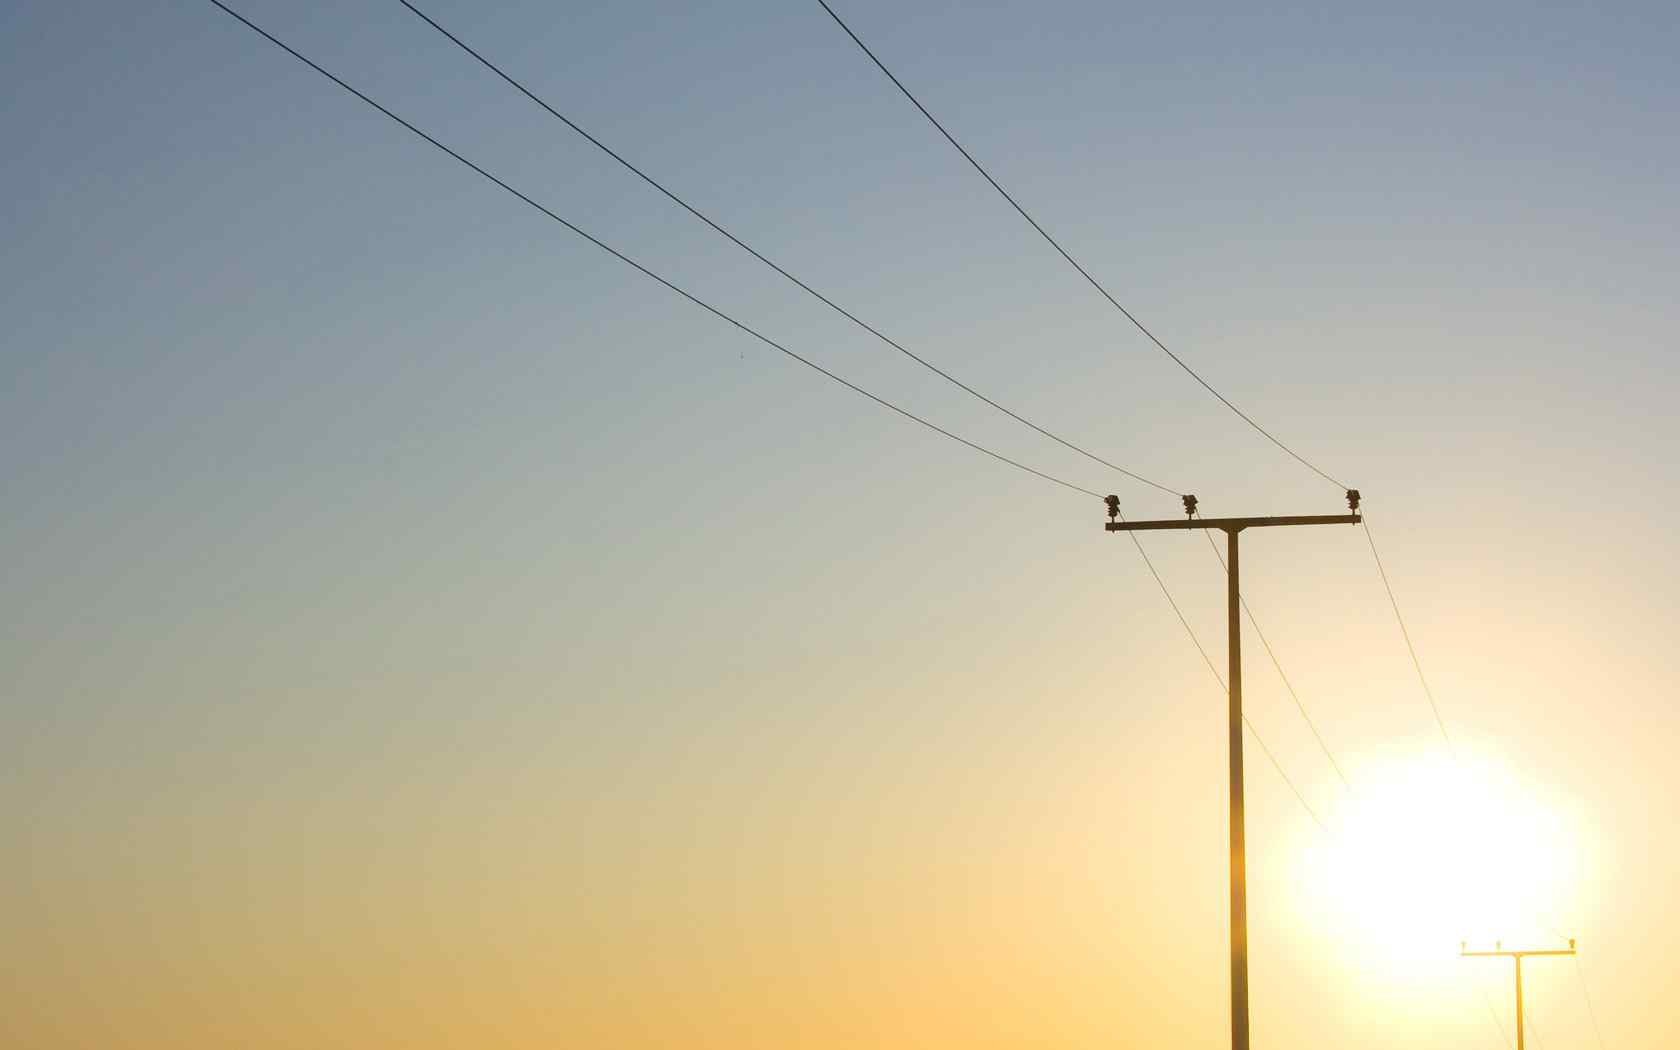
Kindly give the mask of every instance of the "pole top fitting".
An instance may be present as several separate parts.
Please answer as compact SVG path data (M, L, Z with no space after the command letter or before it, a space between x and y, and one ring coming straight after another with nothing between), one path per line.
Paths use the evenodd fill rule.
M1186 494L1181 497L1182 501L1187 517L1193 518L1197 512L1197 505L1198 501L1195 495Z
M1359 509L1361 498L1359 490L1350 488L1346 490L1346 497L1349 508L1351 512L1357 513Z
M1119 498L1112 494L1105 497L1105 501L1107 505L1108 515L1111 520L1116 519L1119 513Z

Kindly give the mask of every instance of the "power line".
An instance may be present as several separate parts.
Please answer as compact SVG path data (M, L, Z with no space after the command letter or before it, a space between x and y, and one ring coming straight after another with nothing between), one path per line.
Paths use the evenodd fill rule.
M1264 438L1322 478L1346 490L1346 485L1291 448L1223 395L1148 329L1038 222L955 137L860 38L826 0L816 1L866 56L961 155L1057 253L1137 329L1193 379ZM1366 525L1366 535L1408 649L1443 739L1456 759L1456 751L1414 647L1370 530ZM1243 607L1297 706L1344 785L1349 783L1267 642L1245 601Z
M1374 536L1369 528L1367 511L1366 519L1362 524L1382 582L1418 678L1435 719L1440 733L1456 763L1458 759L1457 750L1449 734L1435 697L1426 677L1381 557L1374 542Z
M1128 535L1178 620L1185 630L1206 665L1218 683L1222 692L1228 693L1229 687L1224 677L1218 670L1134 532ZM1297 800L1318 827L1328 834L1330 830L1285 770L1245 712L1242 717L1245 726Z
M1539 1050L1545 1050L1545 1044L1539 1027L1536 1023L1534 1004L1531 1000L1525 1007L1526 1029L1534 1038Z
M219 0L209 2L278 47L417 136L512 195L638 271L751 336L842 385L899 414L987 456L1068 489L1101 499L1095 492L1016 461L947 430L835 374L721 311L584 231L398 115L282 41ZM1245 724L1302 806L1322 829L1323 823L1245 716ZM1139 543L1140 554L1205 660L1207 654ZM1215 668L1215 677L1225 684Z
M837 313L890 347L981 401L1040 434L1089 459L1144 484L1172 495L1183 495L1177 490L1156 482L1066 439L1010 409L901 344L766 256L650 175L568 117L408 0L399 0L405 7L485 67L658 192L787 280Z
M1207 667L1223 691L1228 691L1228 685L1134 532L1127 531L1128 535L1170 607ZM1296 799L1322 833L1335 840L1340 837L1320 817L1279 761L1245 712L1242 717L1244 725ZM1513 1045L1484 989L1478 982L1474 982L1491 1021L1506 1047ZM1298 697L1297 705L1346 788L1351 788L1339 765L1323 740ZM1243 600L1242 606L1258 636L1260 627ZM1289 683L1276 656L1272 654L1274 664L1288 687ZM1219 557L1220 564L1228 570L1223 557ZM1266 644L1268 654L1272 653L1270 646ZM1116 507L1116 515L1124 519ZM1218 556L1216 545L1213 552Z
M1596 1012L1580 962L1578 954L1574 958L1576 976L1586 1004L1599 1050L1604 1050L1604 1044Z
M764 344L857 393L910 420L1000 462L1070 490L1096 498L1103 498L1096 492L1029 466L974 442L966 439L855 384L756 330L684 289L595 237L507 183L498 177L441 142L283 42L244 16L219 0L209 0L215 6L290 55L319 73L404 128L431 145L544 215L646 276ZM878 337L975 396L1037 431L1094 460L1160 490L1176 494L1176 490L1165 487L1102 458L1058 437L998 404L899 345L797 279L724 230L620 158L610 150L557 113L554 114L587 138L618 159L633 171L712 227L801 287ZM1174 599L1152 562L1135 536L1132 539L1149 570L1168 601L1179 621L1185 628L1194 644L1223 690L1228 688ZM1288 775L1246 714L1242 717L1246 727L1259 745L1275 769L1308 814L1321 830L1330 831L1296 785ZM1297 459L1301 458L1227 402L1225 403L1269 438ZM404 5L454 39L449 33L404 0ZM1269 643L1262 640L1282 675L1281 665L1278 662L1275 653L1272 653ZM501 71L469 49L466 49L499 74ZM1208 385L1186 367L1181 360L1178 363L1204 386ZM1245 612L1248 613L1251 623L1254 623L1258 635L1260 629L1244 603ZM1338 484L1335 480L1315 467L1312 468L1328 480ZM522 91L526 90L503 73L504 79L507 79ZM550 107L532 94L533 99L548 109ZM1208 389L1223 401L1226 400L1209 386ZM1160 347L1177 361L1177 357L1163 346ZM1326 748L1327 757L1329 756L1333 765L1337 764ZM1316 737L1318 734L1309 717L1309 726L1312 726ZM1339 777L1342 775L1339 765L1335 766ZM1021 213L1031 222L1031 218L1024 211ZM1303 716L1307 716L1304 706L1301 707ZM1116 301L1114 305L1125 312ZM1300 460L1311 468L1310 462ZM1413 652L1414 663L1416 663L1415 649ZM1392 590L1390 589L1390 598L1393 601ZM1139 325L1146 335L1150 334ZM1381 569L1380 557L1378 558L1379 569ZM1386 573L1384 573L1384 582L1387 583ZM1395 608L1396 614L1399 615L1397 604ZM1421 665L1418 666L1421 680ZM1284 681L1288 685L1288 678L1285 676ZM1295 695L1292 687L1290 687L1292 696ZM1296 698L1298 706L1301 706L1298 697ZM1441 730L1445 733L1444 723ZM1373 553L1376 554L1373 541ZM1408 647L1411 648L1408 635ZM1433 708L1433 697L1431 696L1431 703ZM1437 720L1439 721L1439 714L1437 709ZM1345 775L1341 778L1346 783ZM1068 257L1070 264L1074 261ZM1402 630L1404 631L1404 624L1402 620ZM1322 737L1319 743L1323 746ZM864 46L858 40L859 46ZM952 139L953 145L958 145ZM1049 239L1048 234L1045 234L1046 239ZM827 4L823 4L826 10ZM887 72L883 66L883 72ZM999 192L1003 192L1000 186ZM1427 683L1424 684L1427 691ZM1594 1020L1596 1028L1596 1016ZM1100 285L1096 286L1102 290ZM1134 318L1133 323L1137 324ZM1009 200L1013 204L1013 199ZM1160 345L1158 340L1155 342Z
M1101 494L1027 465L954 433L844 378L772 339L677 285L580 228L425 132L286 44L219 0L209 0L217 7L283 50L406 129L539 212L665 287L752 337L826 377L892 411L948 438L996 460L1075 492L1101 499Z
M1134 537L1137 530L1175 530L1185 527L1222 528L1230 534L1230 560L1220 559L1228 575L1231 677L1227 687L1231 699L1232 795L1232 932L1233 1044L1243 1049L1248 1046L1246 1016L1246 967L1243 954L1244 896L1242 888L1243 844L1241 829L1241 740L1236 724L1239 717L1294 791L1294 785L1241 709L1240 621L1237 615L1239 606L1250 614L1239 590L1237 534L1249 526L1327 524L1338 522L1360 522L1358 492L1348 491L1350 516L1320 516L1202 519L1198 523L1194 499L1187 496L1184 501L1191 518L1188 523L1168 520L1139 522L1109 521L1104 530L1123 531ZM1216 680L1226 684L1151 562L1152 574ZM1518 1050L1522 1044L1521 960L1524 955L1575 954L1572 940L1569 951L1473 952L1460 954L1480 955L1509 954L1516 958L1517 976ZM1322 830L1337 838L1315 814L1297 789L1296 796ZM1121 517L1117 497L1107 499L1110 519ZM1498 1029L1498 1021L1484 995L1484 1002Z
M1335 757L1282 666L1280 660L1264 634L1245 597L1239 594L1239 603L1295 705L1345 790L1352 792L1352 787L1342 767ZM1204 529L1203 533L1214 555L1223 569L1228 570L1226 562L1210 532Z
M1455 764L1462 768L1462 761L1452 740L1424 671L1411 636L1368 523L1369 515L1368 509L1361 523L1382 583L1409 655L1441 736ZM1508 1047L1515 1046L1501 1024L1484 988L1478 982L1477 989ZM1519 1016L1515 1021L1520 1028L1523 1019ZM1536 1028L1536 1040L1541 1041Z
M1573 971L1577 978L1578 987L1583 996L1599 1050L1604 1050L1604 1045L1596 1013L1584 974L1584 970L1580 961L1580 954L1570 956L1574 964ZM1567 934L1555 924L1555 914L1551 919L1543 918L1542 922L1552 933L1561 939L1569 939Z
M640 168L601 140L564 114L559 112L554 106L527 87L522 82L483 54L442 25L438 20L422 10L409 0L400 0L400 3L424 22L462 50L473 57L479 64L495 74L508 84L542 108L551 116L585 138L599 150L612 158L638 178L654 188L676 205L700 220L713 230L732 242L737 247L777 272L811 296L853 323L884 343L910 358L918 364L949 381L963 390L1011 418L1032 428L1043 435L1086 457L1120 472L1160 491L1167 492L1176 496L1181 496L1178 491L1148 479L1106 459L1063 438L1013 411L965 383L925 358L899 343L853 313L830 298L787 270L745 242L700 210L659 181ZM1252 623L1255 633L1270 657L1280 679L1284 679L1284 685L1295 703L1315 739L1319 742L1319 747L1331 764L1331 768L1336 770L1336 775L1342 782L1342 786L1348 786L1346 773L1342 773L1341 763L1337 763L1336 758L1327 745L1307 710L1289 677L1284 671L1284 666L1277 660L1277 652L1273 652L1272 644L1266 638L1248 605L1248 600L1243 600L1243 610L1248 616L1248 622ZM1221 569L1225 564L1225 558L1218 553L1218 545L1212 550L1220 561ZM1256 735L1255 737L1263 750L1270 756L1270 750ZM1203 649L1203 660L1208 660L1208 655ZM1207 543L1214 543L1211 535ZM1139 554L1142 554L1142 546L1139 546ZM1132 543L1137 543L1136 538L1132 538ZM1143 556L1147 564L1147 553ZM1151 563L1151 573L1155 570ZM1179 622L1183 622L1183 617L1179 617ZM1161 582L1158 574L1156 581ZM1178 611L1174 604L1174 613ZM1201 642L1196 643L1200 649ZM1171 602L1171 594L1167 599ZM1214 675L1218 675L1217 669Z
M1277 772L1309 815L1322 831L1329 832L1329 828L1306 800L1299 788L1284 770L1280 762L1261 736L1247 714L1245 712L1242 717L1245 726Z
M816 0L819 4L873 63L963 157L1014 209L1047 243L1140 332L1201 386L1267 440L1323 479L1344 490L1347 486L1297 452L1257 422L1213 386L1149 330L1045 229L970 153L875 54L834 10L826 0Z
M1347 486L1296 452L1235 405L1169 348L1145 326L1080 263L998 182L859 37L826 0L816 0L824 10L869 59L963 157L1053 249L1137 329L1206 390L1268 440L1319 476L1343 489ZM1348 779L1307 710L1244 598L1242 607L1284 683L1285 687L1344 787L1351 789ZM1444 737L1446 729L1408 636L1407 643ZM1385 572L1383 579L1398 618L1400 614ZM1215 543L1214 553L1224 565ZM1383 569L1378 558L1379 573Z
M567 220L425 132L277 38L219 0L210 2L272 43L417 136L512 195L631 267L756 339L872 401L987 456L1073 491L1102 499L1096 492L1019 462L954 433L851 382L759 332L632 259ZM1228 688L1136 536L1132 540L1172 609L1223 689ZM1292 780L1245 713L1244 724L1305 811L1322 830L1328 828Z
M1489 1016L1508 1050L1514 1050L1514 1044L1507 1032L1486 990L1477 978L1471 978Z

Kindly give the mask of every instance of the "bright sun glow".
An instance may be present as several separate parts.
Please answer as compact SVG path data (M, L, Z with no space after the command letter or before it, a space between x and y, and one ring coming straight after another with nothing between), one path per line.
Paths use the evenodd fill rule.
M1389 765L1365 771L1353 793L1332 819L1332 832L1307 855L1308 905L1353 942L1347 946L1394 975L1422 976L1441 972L1454 962L1461 941L1491 948L1493 941L1553 943L1563 935L1552 922L1574 877L1574 852L1559 817L1494 771L1441 758Z

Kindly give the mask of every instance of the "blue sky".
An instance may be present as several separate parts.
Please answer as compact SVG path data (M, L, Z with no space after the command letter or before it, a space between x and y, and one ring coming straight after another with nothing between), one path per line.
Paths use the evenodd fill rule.
M603 894L645 868L647 900L713 921L765 878L728 860L782 850L801 887L828 854L811 828L892 840L880 872L993 871L997 842L1048 833L1020 800L1078 783L1119 840L1167 832L1092 801L1144 791L1218 813L1217 707L1197 658L1137 560L1098 531L1101 508L927 433L755 344L453 164L212 8L24 3L1 16L1 221L0 556L6 839L31 870L32 903L5 919L29 952L75 958L95 933L34 921L108 894L112 974L142 968L137 916L190 914L180 859L257 925L345 907L435 851L481 858L484 871L443 864L434 887L596 879ZM1671 850L1647 873L1630 860L1680 796L1660 745L1679 734L1671 694L1674 335L1677 18L1667 8L1136 9L1084 3L890 4L859 1L839 10L967 146L1164 341L1285 440L1362 490L1450 720L1466 739L1593 816L1602 881L1561 904L1637 971L1644 927L1617 905L1678 870ZM440 1L425 10L736 233L909 346L1019 411L1223 513L1335 512L1340 495L1248 431L1082 285L811 4L480 5ZM395 3L250 3L251 18L573 221L774 338L951 429L1159 517L1177 502L1102 471L949 388L765 272L502 84ZM1250 589L1337 746L1352 754L1428 749L1431 725L1360 537L1337 533L1256 542ZM1218 660L1221 584L1205 550L1163 540L1162 569ZM1276 685L1257 686L1255 715L1309 796L1324 801L1327 769ZM539 906L561 946L585 927L622 948L627 905L562 898ZM1267 781L1251 819L1290 842L1303 818L1281 785ZM314 911L275 895L306 857L335 874ZM917 840L943 805L975 841ZM1118 861L1113 878L1142 897L1190 876L1167 866L1134 886ZM396 828L381 865L357 867L368 826ZM1632 978L1600 992L1623 1017L1652 992ZM246 950L236 938L177 961L187 975ZM1673 1022L1660 1005L1618 1030L1627 1046ZM455 927L424 959L484 949Z

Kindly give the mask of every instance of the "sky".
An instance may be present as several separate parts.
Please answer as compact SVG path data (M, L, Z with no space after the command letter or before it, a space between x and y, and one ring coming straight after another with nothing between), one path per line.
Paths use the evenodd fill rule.
M9 1043L40 1047L1218 1047L1227 1045L1225 695L1130 542L1102 531L1102 503L981 456L842 388L672 294L416 139L208 4L25 3L0 11L0 244L0 721L0 981ZM1244 410L1330 474L1357 488L1443 721L1437 725L1359 528L1276 529L1243 536L1243 594L1337 765L1327 758L1250 628L1246 709L1277 767L1249 742L1247 831L1254 1046L1502 1047L1512 1030L1508 963L1457 958L1458 942L1581 946L1523 972L1535 1046L1660 1047L1680 1028L1667 948L1680 935L1675 516L1679 17L1669 5L1191 6L847 1L836 9L941 120L1141 321ZM1247 428L1109 307L964 163L815 3L427 4L423 8L598 137L810 284L1011 409L1224 515L1340 513L1342 494ZM1118 493L1129 517L1178 517L1179 503L1017 425L838 318L660 197L392 1L240 4L245 15L595 236L799 353L964 437L1093 491ZM1211 662L1224 664L1224 575L1202 536L1142 540Z

